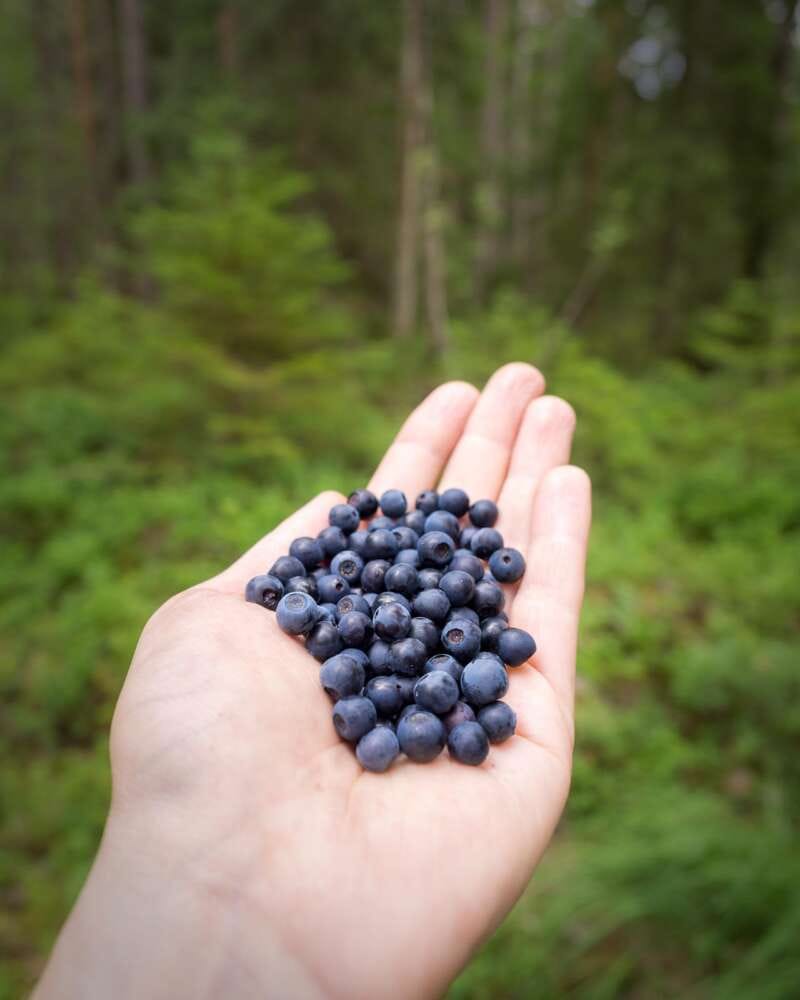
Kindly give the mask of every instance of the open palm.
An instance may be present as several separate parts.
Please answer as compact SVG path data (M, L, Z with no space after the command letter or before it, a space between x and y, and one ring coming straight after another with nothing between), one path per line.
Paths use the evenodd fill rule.
M189 950L198 995L263 996L419 997L439 994L517 899L554 829L568 792L573 735L572 713L576 635L590 503L587 476L567 463L575 417L567 403L541 394L544 382L536 369L518 363L498 370L482 394L462 382L440 386L409 418L369 484L375 492L397 486L413 498L423 487L459 485L473 497L497 499L505 541L525 552L529 568L516 594L508 593L511 622L534 633L540 648L532 663L512 671L508 700L518 715L517 735L493 749L482 767L463 767L443 754L426 767L401 759L385 774L365 773L331 726L331 702L319 686L318 665L300 643L280 633L273 614L243 600L244 583L287 551L293 537L317 534L340 495L326 492L298 511L219 576L174 598L155 614L142 635L111 729L114 800L110 825L124 830L128 843L147 844L146 872L162 865L167 883L181 886L203 928L194 948L186 920L169 947ZM183 995L174 975L164 979L164 996Z

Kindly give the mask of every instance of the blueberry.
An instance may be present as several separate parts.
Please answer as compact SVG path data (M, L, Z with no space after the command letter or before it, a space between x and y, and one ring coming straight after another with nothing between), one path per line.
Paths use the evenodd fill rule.
M329 515L329 521L330 525L341 528L345 534L350 534L357 529L360 521L360 517L357 509L349 504L341 503L331 508Z
M417 676L403 675L394 675L394 679L403 701L403 705L413 703L414 697L413 692L417 680Z
M512 667L518 666L526 662L536 652L536 643L532 636L524 630L512 627L508 627L500 633L496 645L497 653L504 662Z
M317 622L317 604L311 596L300 591L296 591L285 595L277 605L276 614L277 622L282 631L292 635L301 635L311 630Z
M363 666L352 657L345 654L338 654L326 659L320 670L320 681L327 694L336 701L349 696L360 694L365 682L365 675Z
M320 531L317 538L325 558L329 559L347 547L348 543L347 537L340 528L333 526L328 526Z
M401 549L394 558L394 565L402 564L409 565L416 569L419 567L421 560L415 544L415 548Z
M424 527L426 515L422 510L413 510L406 513L401 522L407 527L414 531L418 535L424 534Z
M480 765L486 758L489 752L489 741L483 728L476 721L465 721L453 727L449 732L447 743L450 756L462 763L474 766Z
M503 612L498 615L484 619L481 624L482 646L485 650L496 651L496 644L500 633L508 628L508 621L507 617Z
M516 726L516 714L506 702L497 701L484 706L477 712L477 720L485 731L491 743L500 743L508 739L514 733Z
M338 653L343 648L336 624L325 621L319 621L309 633L306 639L306 650L319 661L324 661Z
M434 490L425 490L418 494L416 501L416 508L427 516L438 509L439 501L438 493Z
M518 581L524 574L526 567L525 559L519 551L513 548L501 548L492 553L489 559L489 567L495 579L502 583L512 583Z
M479 625L480 619L477 613L472 607L460 607L451 608L445 621L446 624L456 618L465 619Z
M370 592L379 593L384 590L384 581L385 575L391 564L387 560L375 559L366 563L361 575L361 584L364 591L368 593Z
M449 569L453 571L458 570L468 572L476 582L482 579L485 571L482 563L472 552L457 548L449 565Z
M464 548L469 549L471 541L478 529L473 526L467 526L462 528L459 534L458 542L459 546Z
M348 498L348 504L356 509L362 519L370 518L376 513L378 506L378 502L377 498L372 492L367 489L360 488L353 491Z
M475 590L471 604L481 619L498 615L505 603L505 596L499 585L494 581L483 579L476 583Z
M327 621L336 623L337 619L337 613L336 606L330 603L326 603L318 605L317 614L317 621Z
M425 533L436 532L442 532L446 534L453 540L457 540L460 533L460 528L458 520L454 515L446 511L440 510L428 515L425 522Z
M341 655L348 655L364 668L366 675L371 670L369 657L363 649L346 647L341 650Z
M425 674L417 680L414 689L414 699L419 706L438 715L445 713L451 709L459 698L459 685L447 671L441 670L435 670Z
M442 575L441 571L434 568L424 568L418 570L418 582L421 590L433 589L437 589Z
M439 509L451 513L457 518L464 516L469 508L470 504L469 498L464 490L457 488L449 488L439 495Z
M421 537L417 546L423 565L432 566L436 568L442 568L448 565L453 555L455 547L450 536L441 531L427 531Z
M412 608L410 600L404 595L398 592L388 591L384 591L377 596L374 610L383 605L394 603L400 604L410 612Z
M371 614L373 612L379 596L377 592L365 592L361 595L368 606Z
M365 559L372 560L378 559L387 560L392 560L399 550L398 542L391 530L382 528L369 532L365 541L363 550Z
M367 684L365 690L366 695L374 704L378 714L383 717L392 717L398 714L407 701L404 685L398 683L398 679L393 675L381 675L372 678Z
M444 648L460 662L464 663L473 658L480 651L481 631L478 625L464 618L455 618L446 624L442 631L441 641Z
M476 720L475 714L472 708L465 702L459 700L447 713L441 716L442 721L445 727L448 732L461 723Z
M366 614L356 611L351 611L341 616L337 624L338 631L344 645L350 647L363 647L370 641L372 634L371 620Z
M287 581L284 588L284 593L297 592L302 592L307 594L316 600L320 599L319 598L317 578L310 576L296 576Z
M450 603L446 594L440 589L422 590L416 595L412 603L412 609L415 615L428 618L435 622L440 622L445 619L450 608Z
M417 592L418 588L417 572L415 568L407 564L400 563L393 565L387 570L384 580L384 585L391 591L400 593L411 598Z
M446 741L446 731L443 724L434 714L421 709L405 716L398 726L397 735L401 750L412 760L422 763L429 762L441 753Z
M364 565L364 560L356 552L346 549L336 555L331 561L330 572L339 575L351 586L357 585L360 580L361 575Z
M378 530L385 530L392 531L397 525L395 519L382 515L372 519L368 526L368 534Z
M472 524L477 528L493 527L497 520L499 512L496 504L492 500L484 499L475 502L469 509L469 517Z
M307 571L312 570L320 564L324 558L324 553L321 545L317 539L303 536L296 539L291 543L289 550L290 556L297 558L303 565Z
M376 635L380 638L390 642L407 637L410 631L411 613L401 604L394 602L377 606L373 616L373 625Z
M356 756L359 762L366 770L380 773L386 771L399 754L400 750L398 738L392 729L384 725L379 725L363 736L356 746Z
M480 528L472 537L470 541L470 547L474 554L482 559L488 559L494 552L503 547L503 538L499 531L493 528Z
M423 668L424 673L428 673L436 671L442 671L448 673L456 682L460 681L461 674L463 671L463 665L458 662L453 656L447 653L439 653L430 657L426 662Z
M390 647L389 660L392 671L398 675L413 676L418 675L426 659L427 649L419 639L409 636L393 643Z
M337 733L344 740L351 742L358 742L364 735L375 727L377 720L377 712L373 703L366 697L356 695L337 700L333 710L333 723Z
M508 674L504 667L494 659L487 657L480 657L475 659L466 666L462 674L460 683L465 699L474 707L484 706L501 698L506 692L508 688Z
M404 549L415 549L418 543L419 537L418 533L405 526L401 525L391 529L398 545L398 551Z
M472 598L475 588L475 581L471 575L463 570L450 570L441 577L439 587L447 596L452 606L463 606L468 604Z
M369 661L371 668L376 675L387 675L391 673L390 656L390 644L380 640L373 640L369 649Z
M317 585L319 596L319 600L324 603L337 603L341 597L346 596L350 591L350 587L346 580L334 573L330 573L319 579Z
M402 709L397 717L397 724L399 724L406 716L415 712L419 711L419 707L413 701L408 704Z
M337 618L340 618L347 613L357 611L367 615L371 620L372 610L368 602L365 597L355 594L351 593L342 597L336 604Z
M364 558L364 546L369 531L359 529L351 534L348 539L345 535L345 543L340 551L347 548Z
M425 648L428 655L434 653L438 648L440 637L440 630L432 620L423 616L414 616L411 620L410 632L409 635L414 638L419 640Z
M309 576L316 582L318 582L320 578L326 575L330 572L328 568L324 566L322 566L310 571Z
M258 604L270 610L275 610L284 592L283 582L277 577L270 574L262 574L252 578L246 586L245 595L246 601Z
M377 727L385 727L389 729L392 733L396 733L396 724L394 720L385 718L378 717L378 720L376 724Z
M275 562L269 572L269 574L275 576L285 584L295 576L306 576L306 570L300 560L292 556L281 556Z
M401 491L397 489L391 489L384 492L380 498L380 506L383 514L393 518L400 518L406 513L407 507L407 500L405 494Z

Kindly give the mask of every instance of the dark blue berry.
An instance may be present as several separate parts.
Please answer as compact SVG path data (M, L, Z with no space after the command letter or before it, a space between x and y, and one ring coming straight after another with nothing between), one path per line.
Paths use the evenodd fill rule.
M349 656L361 665L364 669L367 675L371 669L369 657L365 651L365 650L358 648L348 648L350 647L341 649L341 654Z
M383 591L377 598L374 610L385 604L396 603L400 604L410 612L412 608L410 600L404 595L398 592L388 591Z
M285 584L294 577L306 575L306 570L300 560L292 556L281 556L275 562L269 572L269 574L275 576Z
M444 714L454 706L459 697L459 685L447 671L436 670L424 674L416 683L414 689L414 699L419 706L438 715Z
M467 526L460 530L458 541L459 546L463 548L469 549L471 541L478 529L473 526Z
M359 694L364 686L365 678L364 668L357 660L347 654L338 654L326 659L320 670L320 681L327 694L335 701L350 696Z
M384 589L384 580L386 572L391 565L388 561L381 559L375 559L366 563L361 575L361 585L365 593L381 593Z
M483 649L496 652L496 644L500 633L508 628L508 620L506 614L502 613L501 614L484 619L481 625L482 645Z
M417 676L405 675L395 675L395 681L401 694L404 705L413 702L414 698L413 693L415 684L417 680Z
M376 513L378 506L378 499L369 489L360 488L353 491L348 498L348 504L354 507L358 512L362 519L370 518Z
M475 721L476 717L472 708L466 702L458 700L452 709L441 717L443 723L448 732L463 722L471 721Z
M452 606L457 607L467 605L472 598L475 588L475 581L471 575L463 570L450 570L442 576L438 587L446 594Z
M337 700L333 710L333 723L337 733L343 739L349 742L358 742L364 735L375 727L377 720L377 714L374 704L366 697L356 695Z
M469 573L477 582L483 578L485 572L482 562L470 551L457 548L449 565L449 570L461 570Z
M398 551L405 549L416 549L419 539L419 534L408 527L401 525L391 529L398 545Z
M316 600L319 599L317 578L310 576L297 576L292 578L285 584L284 593L297 592L302 592L307 594Z
M327 621L336 623L337 619L337 611L336 606L330 603L327 603L318 605L317 616L317 621Z
M406 513L402 520L404 525L414 531L418 536L424 533L424 527L426 515L422 510L414 510Z
M496 650L502 661L512 667L518 666L526 662L536 652L536 644L532 636L524 630L512 627L508 627L500 633L496 645Z
M399 724L397 728L397 735L401 750L412 760L422 763L429 762L440 754L446 742L446 731L441 721L433 714L420 708L418 711L407 714Z
M261 574L251 579L246 586L245 597L248 602L256 603L270 610L275 610L284 592L283 582L276 576L269 574Z
M356 530L360 521L360 517L356 508L348 504L340 503L331 508L329 515L329 523L333 526L341 528L345 534L350 534Z
M379 773L384 772L388 769L398 755L400 750L398 738L392 728L385 725L379 725L363 736L356 746L356 756L359 762L366 770Z
M427 651L423 643L419 639L409 636L393 643L390 647L389 661L392 671L398 675L413 676L418 675L426 659Z
M302 635L311 630L317 622L317 605L314 599L309 595L299 591L295 591L285 595L277 605L276 614L277 622L282 631L292 635Z
M398 678L393 675L374 676L366 685L365 694L374 704L379 716L389 718L397 715L406 703L407 699L404 685L399 683Z
M379 727L384 727L388 728L391 732L396 733L396 724L395 720L383 718L379 717L376 726Z
M437 589L443 572L434 568L423 568L418 570L418 579L420 590Z
M410 631L411 613L401 604L394 602L377 606L373 616L373 625L376 635L386 641L391 642L407 637Z
M337 627L344 646L353 647L364 647L372 637L372 627L370 618L364 612L352 611L340 616Z
M390 644L382 640L376 639L370 644L369 655L369 660L371 668L376 675L387 675L391 673L390 656Z
M407 507L407 500L405 494L401 491L397 489L391 489L384 492L380 498L380 506L384 515L394 518L400 518L406 513Z
M494 581L483 579L476 583L475 590L471 604L481 619L498 615L505 603L505 596L500 586Z
M312 570L309 574L309 576L314 579L315 582L318 582L320 578L328 574L330 571L327 567L322 566Z
M461 674L463 671L463 665L456 660L453 656L447 653L437 653L429 658L426 662L423 669L424 673L429 673L435 671L443 671L448 673L456 682L460 681Z
M368 525L368 534L378 530L385 530L392 531L397 525L395 519L382 515L372 519Z
M446 594L441 589L430 589L421 591L416 595L412 603L412 610L416 616L428 618L435 622L440 622L445 619L450 609L450 603Z
M363 549L365 559L372 560L379 559L391 561L399 550L398 542L391 530L384 528L368 532Z
M399 550L394 559L394 565L403 564L409 565L415 568L419 567L421 560L416 547L412 548Z
M330 573L325 576L321 577L317 583L318 592L320 601L324 603L337 603L341 597L346 596L350 591L350 587L346 580L334 573Z
M361 595L369 608L371 613L373 612L379 596L377 592L365 592Z
M402 563L391 565L385 574L384 585L391 591L399 593L411 598L418 590L417 570L412 566Z
M519 551L513 548L501 548L492 553L489 559L489 569L496 580L502 583L514 583L522 577L526 569L525 559Z
M483 706L500 699L506 692L508 688L508 674L504 667L494 659L487 657L480 657L475 659L466 666L462 674L460 682L464 697L472 706L477 707Z
M434 490L424 490L417 496L416 503L416 508L421 511L427 516L438 509L439 499L438 493Z
M348 543L347 537L340 528L333 526L328 526L320 531L317 537L325 558L329 559L347 547Z
M413 701L404 706L397 717L397 725L408 715L414 712L419 711L419 707Z
M493 527L497 520L499 512L496 504L492 500L484 499L475 502L469 509L469 517L472 524L477 528Z
M461 606L459 607L451 608L445 621L448 623L456 618L465 619L479 625L480 623L480 618L473 608Z
M366 614L371 620L372 610L369 603L365 597L352 593L340 598L336 605L337 619L350 612L357 611Z
M434 653L438 648L440 637L440 630L432 620L423 616L416 616L411 618L410 636L417 639L422 642L428 655Z
M446 534L453 540L457 540L460 533L460 528L458 520L455 516L448 512L439 510L427 516L425 523L425 533L436 532L442 532Z
M324 661L338 653L343 646L335 623L320 620L309 633L306 639L306 650L319 661Z
M455 618L446 624L442 631L441 641L444 648L460 662L464 663L473 658L480 651L481 632L479 626L464 618Z
M345 543L342 547L342 551L347 548L364 558L364 546L369 531L359 529L351 534L348 539L345 535Z
M312 570L320 564L324 558L324 553L321 545L317 539L303 536L296 539L291 543L289 550L290 556L297 558L303 565L307 571Z
M422 535L417 546L423 565L432 566L436 568L442 568L448 565L452 558L455 548L452 540L449 535L441 531L429 531Z
M503 538L499 531L493 528L480 528L472 537L470 541L470 547L474 554L482 559L488 559L494 552L503 547Z
M447 744L450 756L462 763L474 766L480 765L486 758L489 752L489 741L484 730L476 721L465 721L455 726L449 731Z
M364 565L364 560L355 552L351 550L343 550L334 557L331 562L330 572L341 576L349 585L354 586L358 584Z
M516 715L508 704L501 701L488 704L477 712L477 720L485 731L490 742L494 744L504 742L514 733L516 726Z
M439 509L451 513L457 518L464 516L469 508L470 504L468 496L464 490L457 488L449 488L440 494L439 499Z

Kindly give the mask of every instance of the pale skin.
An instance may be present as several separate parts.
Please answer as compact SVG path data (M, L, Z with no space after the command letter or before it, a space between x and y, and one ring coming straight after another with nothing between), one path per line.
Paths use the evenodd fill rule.
M474 498L494 498L501 508L500 531L527 556L527 573L507 603L512 623L533 633L540 647L531 662L513 670L507 699L518 715L517 733L476 769L442 756L426 766L398 760L387 774L365 773L332 729L330 702L318 683L318 665L297 641L279 632L273 614L243 600L246 580L268 568L296 536L317 534L341 494L324 492L295 513L219 575L175 597L156 612L142 633L117 706L111 730L112 804L98 856L34 994L37 1000L201 998L422 998L439 996L521 895L552 834L567 798L571 770L576 642L590 514L590 484L585 472L568 464L575 418L567 402L544 394L544 380L535 368L516 362L497 371L481 394L466 382L441 385L409 417L368 484L376 493L399 486L412 500L423 488L461 486Z

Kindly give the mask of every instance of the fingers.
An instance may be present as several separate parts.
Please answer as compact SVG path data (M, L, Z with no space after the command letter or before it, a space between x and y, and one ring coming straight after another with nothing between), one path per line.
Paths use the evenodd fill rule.
M333 491L324 491L298 510L255 544L228 568L209 581L206 585L230 592L240 592L253 576L267 572L273 563L279 556L287 554L291 543L296 537L307 536L314 537L328 522L328 514L331 507L346 500L340 493Z
M463 382L450 382L439 386L412 412L383 458L369 484L369 488L377 495L390 488L399 488L405 491L412 508L418 492L434 485L454 446L461 436L465 423L478 398L478 392L473 386Z
M539 685L538 671L554 690L565 719L572 726L578 619L583 596L586 551L591 515L591 485L585 471L573 466L560 466L548 472L542 480L534 505L530 543L527 553L527 570L514 601L511 623L532 633L539 647L531 665L512 670L514 702L524 732L526 712L535 713L536 690Z
M500 515L497 527L503 535L506 545L515 547L524 553L529 544L532 522L532 513L536 492L544 476L551 468L568 463L575 424L575 412L567 402L555 396L543 396L530 403L525 412L514 447L507 475L498 499Z
M440 489L458 486L466 490L472 500L497 497L504 479L519 426L529 402L544 390L544 378L535 367L521 363L512 363L501 368L491 377L470 416L463 435L457 444L442 476Z

